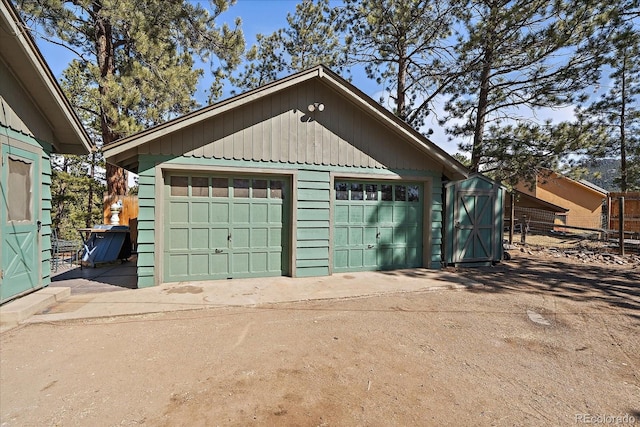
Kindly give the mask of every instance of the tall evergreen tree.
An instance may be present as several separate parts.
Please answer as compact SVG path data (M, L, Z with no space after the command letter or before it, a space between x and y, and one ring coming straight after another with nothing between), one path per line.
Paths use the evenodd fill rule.
M346 39L349 50L349 64L363 64L367 77L384 86L384 90L391 95L395 115L417 128L424 124L424 119L433 108L433 101L463 70L455 66L451 41L454 25L464 12L466 1L432 0L345 0L345 6L340 12L340 20L347 34Z
M243 90L255 88L275 80L283 75L307 69L319 64L323 64L332 68L340 68L344 62L344 49L341 44L336 29L336 19L335 10L330 7L329 0L303 0L297 6L294 14L287 14L287 27L278 30L269 35L257 34L257 43L246 54L247 63L240 74L230 80L238 88Z
M222 76L238 65L244 46L244 39L237 20L233 29L226 24L219 28L214 20L235 0L211 0L211 12L194 2L177 0L19 0L18 5L28 23L31 18L47 35L76 53L78 58L70 65L69 73L77 80L86 82L87 95L81 108L92 114L100 139L99 144L106 144L146 127L185 113L197 107L193 98L197 81L204 71L194 68L193 54L197 54L203 58L217 61L215 76ZM123 170L107 164L107 184L109 194L127 194L127 177Z
M511 146L508 138L503 138L508 128L500 130L501 137L493 138L492 143L500 143L505 145L487 147L485 139L488 128L494 133L507 121L524 118L539 108L567 106L576 101L576 94L597 80L602 46L606 40L611 27L608 23L612 14L619 11L619 5L597 0L574 1L536 0L472 0L465 24L466 29L457 45L458 59L467 71L448 89L451 97L446 106L450 118L459 120L448 129L454 136L470 138L471 143L462 147L471 152L471 170L478 171L482 163L491 163L498 159L487 154L511 156L516 148ZM536 136L537 132L528 132L529 125L510 127L521 132L513 138ZM528 141L527 146L534 146L536 141Z
M607 89L600 98L583 109L578 109L578 118L592 126L584 128L598 133L592 136L592 143L587 152L587 161L596 162L607 157L620 158L620 176L614 181L622 192L633 190L640 190L640 29L629 22L618 30L612 40L611 49L606 62L611 71L610 79L606 84Z

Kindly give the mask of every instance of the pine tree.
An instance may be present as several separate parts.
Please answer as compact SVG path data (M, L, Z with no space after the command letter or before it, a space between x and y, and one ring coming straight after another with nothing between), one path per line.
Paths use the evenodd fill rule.
M457 47L459 61L467 71L448 90L451 97L446 106L450 118L462 121L448 128L452 135L471 139L470 144L461 147L471 152L471 170L478 171L483 163L495 163L502 156L512 155L517 150L510 145L507 131L514 131L514 139L539 136L534 124L513 125L514 120L521 121L537 109L567 106L577 101L576 94L598 80L602 48L612 28L608 23L610 16L620 10L618 5L603 1L587 0L581 2L544 0L480 0L471 2L465 22L466 30L460 38ZM493 146L487 147L487 129L497 136L491 139ZM527 141L527 146L535 146L536 141ZM508 127L501 129L506 123L510 123ZM563 150L555 147L554 152Z
M606 83L607 89L598 100L583 109L578 110L578 117L592 126L588 128L592 135L591 145L587 151L587 161L596 162L609 156L619 158L620 166L620 175L614 182L619 185L620 191L640 190L640 30L630 22L618 30L612 40L611 49L606 62L611 71L610 80Z
M98 144L107 144L144 128L186 113L197 107L193 98L197 82L204 71L194 68L193 54L208 60L212 54L219 62L214 74L220 77L238 65L244 46L244 39L237 20L233 29L226 24L219 28L214 21L231 4L233 0L212 0L212 14L198 4L186 1L137 0L22 0L17 3L27 22L31 19L46 32L46 36L76 52L77 57L66 74L75 82L83 82L87 94L78 108L93 115L91 122L100 137ZM109 194L127 194L127 177L123 170L107 164L107 185Z
M270 35L257 34L257 44L251 47L246 55L247 62L242 72L230 80L237 88L245 90L255 88L275 80L285 74L289 74L307 69L319 64L323 64L331 68L340 68L344 62L344 49L341 44L337 32L335 11L329 6L329 0L304 0L296 6L295 14L287 14L288 27L277 30Z
M442 0L345 0L345 7L340 12L340 20L346 33L346 40L349 50L349 63L363 65L368 78L384 86L384 90L390 94L395 114L416 128L420 127L433 107L433 101L463 70L454 66L455 62L451 41L454 25L464 13L465 2Z

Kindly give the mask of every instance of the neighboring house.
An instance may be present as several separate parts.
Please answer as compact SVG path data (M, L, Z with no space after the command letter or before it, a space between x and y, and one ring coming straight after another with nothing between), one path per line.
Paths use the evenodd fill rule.
M0 0L0 151L1 159L0 182L0 302L5 302L23 294L50 284L51 234L51 176L50 153L87 154L93 149L93 145L36 46L9 0Z
M443 261L443 181L464 179L469 172L457 161L342 78L320 65L107 145L103 149L107 161L139 174L138 257L138 287L144 287L169 282L286 275L295 277L328 275L337 272L425 267L440 268Z
M530 189L527 183L519 183L515 188L523 193L562 207L568 210L565 215L559 214L560 222L567 226L598 229L602 227L603 204L607 194L606 190L600 188L584 180L577 181L550 170L538 175L534 188Z

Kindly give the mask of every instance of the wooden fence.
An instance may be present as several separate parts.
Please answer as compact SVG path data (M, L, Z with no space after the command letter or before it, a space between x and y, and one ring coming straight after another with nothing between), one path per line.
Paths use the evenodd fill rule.
M624 197L624 209L623 226L625 233L640 233L640 192L629 192L625 193L611 192L608 197L609 219L609 229L615 231L619 230L620 222L620 197Z
M103 200L103 224L111 224L111 205L120 201L122 201L122 209L119 215L119 225L125 225L129 226L131 239L134 250L137 248L137 237L138 231L137 224L139 208L138 200L138 196L110 196L105 193Z

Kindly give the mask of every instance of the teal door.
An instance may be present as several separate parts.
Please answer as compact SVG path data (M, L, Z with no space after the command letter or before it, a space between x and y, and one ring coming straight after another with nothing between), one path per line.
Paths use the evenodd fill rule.
M496 231L494 224L494 210L495 192L476 191L456 191L456 201L454 225L454 256L453 262L457 263L464 262L475 262L490 261L494 260L493 247L493 237Z
M423 188L421 184L407 183L336 181L334 195L333 272L340 272L413 268L422 267L423 215Z
M165 187L166 199L164 245L164 282L252 277L278 276L287 274L289 269L288 208L289 183L286 179L277 177L217 176L175 175L167 176Z
M0 181L0 196L2 200L0 210L1 234L0 301L5 301L28 291L38 288L41 281L41 264L39 246L39 191L38 178L40 173L39 162L39 155L3 144L2 149L2 175Z

